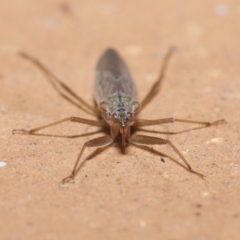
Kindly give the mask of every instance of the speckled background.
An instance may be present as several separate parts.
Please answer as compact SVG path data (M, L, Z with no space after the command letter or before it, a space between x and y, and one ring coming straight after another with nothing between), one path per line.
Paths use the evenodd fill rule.
M175 0L123 1L99 1L95 0L83 1L41 1L20 0L16 1L1 1L0 18L0 161L8 164L0 169L0 240L52 239L63 240L88 239L109 240L113 239L216 240L239 240L240 218L240 142L239 138L240 76L240 6L239 1L191 0L179 1ZM177 45L177 50L171 61L161 92L142 113L141 117L151 119L171 117L205 121L214 121L222 118L226 119L227 124L191 132L173 135L154 134L173 141L194 169L206 175L204 181L183 169L168 158L161 162L159 154L152 154L133 147L128 148L126 154L121 154L117 147L111 147L85 164L73 183L62 185L60 181L70 173L76 158L84 142L94 137L90 136L75 139L53 138L18 135L12 135L12 129L19 128L30 129L68 116L91 117L62 99L34 66L17 55L18 51L25 51L40 59L43 63L87 101L93 103L92 90L95 64L101 53L109 46L115 47L127 62L136 81L140 101L150 88L158 74L163 57L170 45ZM78 134L91 132L97 129L86 125L66 123L45 131L43 133L68 134ZM159 131L180 131L193 126L178 124L149 127L148 129ZM167 146L155 146L154 149L170 156L176 160L181 161ZM84 158L94 150L87 148Z

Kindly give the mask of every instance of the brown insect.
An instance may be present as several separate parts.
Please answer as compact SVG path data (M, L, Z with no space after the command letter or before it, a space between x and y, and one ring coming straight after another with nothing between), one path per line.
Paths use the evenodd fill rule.
M168 140L156 137L131 134L141 129L140 127L178 122L192 124L199 124L205 127L213 126L225 123L223 119L211 123L207 122L195 121L182 119L170 118L151 120L139 119L138 115L143 108L154 98L159 91L166 71L168 61L174 50L172 47L164 57L162 66L159 77L152 87L149 92L140 104L137 99L137 91L131 75L126 65L117 52L113 49L106 50L97 64L94 85L94 96L97 107L93 107L86 102L73 91L68 86L62 82L41 63L36 59L24 53L19 54L24 58L30 61L38 67L43 72L60 94L63 97L83 110L91 114L96 116L99 120L93 120L76 117L70 117L36 128L29 130L19 129L13 130L13 134L41 135L45 134L37 134L38 131L64 122L75 122L99 127L108 134L104 136L96 138L84 143L73 168L71 175L63 179L63 183L67 182L75 177L79 169L79 162L83 154L86 147L101 147L110 146L121 137L121 145L123 149L128 145L144 146L151 145L160 145L167 144L179 156L186 166L185 168L190 172L195 174L203 178L203 175L193 170L190 165L174 144Z

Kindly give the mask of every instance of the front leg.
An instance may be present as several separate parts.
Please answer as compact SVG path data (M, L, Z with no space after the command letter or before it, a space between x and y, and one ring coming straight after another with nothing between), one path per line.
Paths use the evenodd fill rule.
M128 141L130 144L141 145L145 146L148 145L161 145L165 144L169 145L174 152L180 157L185 164L189 172L193 173L202 178L204 178L204 176L196 171L192 169L192 168L185 158L184 157L171 141L155 137L146 136L142 135L134 135L128 139Z
M76 175L78 171L78 168L79 162L81 158L86 147L101 147L108 146L112 144L114 140L109 136L104 136L102 137L96 138L87 142L85 142L80 152L74 165L74 167L72 171L71 175L70 175L62 180L62 183L65 183L73 179Z

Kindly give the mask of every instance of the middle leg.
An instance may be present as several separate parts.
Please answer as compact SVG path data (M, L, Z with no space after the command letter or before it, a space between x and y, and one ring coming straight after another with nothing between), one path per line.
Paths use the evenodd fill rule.
M149 120L145 119L137 119L133 125L133 127L137 127L148 126L156 125L168 123L173 123L178 122L192 124L198 124L203 125L206 127L214 126L222 124L224 124L227 122L223 119L212 122L197 121L182 119L170 118L166 118L164 119Z
M66 122L76 122L92 126L102 127L104 128L108 127L106 123L103 121L99 121L88 119L81 118L77 117L69 117L67 118L61 119L61 120L50 123L36 128L30 130L20 129L15 129L11 132L14 134L18 134L35 135L39 135L35 133L39 131L47 128ZM50 134L49 136L51 136Z

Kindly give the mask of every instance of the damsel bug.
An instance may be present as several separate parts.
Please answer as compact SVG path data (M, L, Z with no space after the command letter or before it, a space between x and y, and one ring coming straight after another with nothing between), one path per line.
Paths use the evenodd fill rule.
M168 61L175 48L171 48L164 57L162 66L159 77L152 87L149 92L140 104L137 99L137 91L131 75L126 65L117 52L113 49L106 50L101 57L97 65L94 84L94 96L97 107L93 107L86 102L73 91L68 86L62 82L42 64L36 59L24 53L19 54L24 58L30 61L38 67L46 76L54 87L60 94L63 97L83 110L91 114L96 116L99 120L93 120L77 117L70 117L36 128L30 130L18 129L13 130L13 134L42 135L48 136L45 134L38 134L37 131L65 122L75 122L100 127L106 134L104 136L96 138L84 143L73 168L71 175L61 180L64 183L74 178L79 170L79 163L86 147L104 147L109 146L121 138L121 145L124 150L127 145L143 146L152 145L160 145L167 144L181 159L184 163L187 170L203 178L203 175L193 170L190 165L184 157L171 141L156 137L133 134L132 133L142 129L139 127L178 122L182 123L199 124L205 127L213 126L225 123L223 119L211 123L207 122L195 121L182 119L170 118L151 120L139 119L138 114L153 98L159 92L166 70Z

